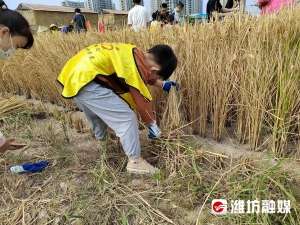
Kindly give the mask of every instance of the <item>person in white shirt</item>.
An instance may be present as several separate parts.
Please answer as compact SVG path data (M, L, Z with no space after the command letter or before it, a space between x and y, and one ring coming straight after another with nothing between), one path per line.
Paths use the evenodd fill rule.
M184 22L184 5L180 0L177 4L175 9L174 10L174 11L171 16L171 20L173 24L183 24Z
M128 25L133 28L133 30L137 32L143 29L146 29L151 20L150 16L145 7L141 5L140 6L141 0L133 0L134 4L135 4L133 8L129 11L128 16Z

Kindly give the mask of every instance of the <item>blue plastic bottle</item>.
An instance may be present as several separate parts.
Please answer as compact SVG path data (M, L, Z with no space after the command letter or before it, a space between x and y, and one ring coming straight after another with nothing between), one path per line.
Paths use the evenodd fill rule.
M27 163L20 165L18 165L10 167L10 171L13 173L19 174L24 173L34 173L43 171L49 164L49 162L47 161L39 161L35 163Z

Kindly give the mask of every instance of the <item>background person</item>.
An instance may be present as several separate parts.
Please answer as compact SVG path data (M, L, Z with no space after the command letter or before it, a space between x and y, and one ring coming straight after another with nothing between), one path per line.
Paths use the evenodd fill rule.
M59 29L57 25L55 24L51 24L49 27L49 31L54 33L59 31Z
M239 7L240 3L240 1L238 0L228 0L225 6L225 8L230 9Z
M208 22L210 22L213 17L213 13L215 12L221 14L220 16L224 16L225 14L229 14L235 12L237 12L239 10L237 6L237 8L227 9L229 8L224 8L220 2L220 0L209 0L207 4L206 12L208 17Z
M143 29L146 29L149 24L151 21L150 15L149 14L144 6L140 5L141 1L142 0L133 0L134 4L134 7L129 11L128 16L128 25L133 28L133 30L137 32Z
M4 60L13 55L16 49L20 48L27 49L31 48L34 41L33 36L28 23L22 15L15 11L8 9L4 2L5 1L0 1L0 60ZM13 150L18 149L24 147L24 145L16 144L13 139L9 139L5 138L3 134L0 131L0 153L3 153L8 150Z
M170 21L174 24L180 24L184 23L184 15L185 17L184 10L184 4L180 1L179 1L176 6L176 7L173 12L170 16Z
M73 26L72 24L68 24L70 25L66 25L62 26L60 30L61 32L66 34L72 32L74 27Z
M282 8L287 7L289 7L295 5L295 0L258 0L258 2L257 2L261 11L262 16L263 15L266 14L275 13L279 12Z
M81 14L81 9L77 8L75 10L75 14L72 21L72 25L73 23L74 25L75 32L79 33L82 32L86 32L87 30L86 24L86 20L85 16Z
M166 3L162 3L159 10L158 10L152 14L152 20L154 21L158 21L162 23L163 24L168 24L170 21L170 14L168 10L168 5Z

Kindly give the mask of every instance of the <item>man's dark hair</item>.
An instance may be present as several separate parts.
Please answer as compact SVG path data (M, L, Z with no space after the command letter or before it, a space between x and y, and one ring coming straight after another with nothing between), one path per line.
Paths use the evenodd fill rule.
M180 1L177 3L177 7L178 6L182 8L184 8L184 4Z
M34 40L30 26L28 22L21 14L16 11L10 10L5 7L2 6L0 9L0 25L3 25L9 28L10 34L13 36L19 35L20 36L27 38L27 44L22 48L27 49L31 48L34 42ZM2 3L4 3L3 0Z
M168 8L168 7L167 3L162 3L161 6L161 8Z
M133 0L133 3L137 4L141 4L141 0Z
M160 44L162 45L157 45L148 50L148 52L152 54L157 64L159 64L161 68L159 72L158 73L163 80L167 80L172 74L176 68L177 66L177 58L174 52L170 46Z
M79 8L75 8L75 13L81 13L81 9Z

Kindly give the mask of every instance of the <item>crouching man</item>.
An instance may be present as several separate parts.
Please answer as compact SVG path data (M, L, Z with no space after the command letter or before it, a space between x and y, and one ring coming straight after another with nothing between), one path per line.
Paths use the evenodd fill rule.
M63 90L62 95L67 98L74 98L77 105L85 114L91 125L96 139L103 140L107 134L107 127L110 127L120 139L123 149L128 157L127 171L131 173L140 174L154 174L158 169L152 166L141 157L141 147L139 137L138 122L134 110L138 111L143 121L149 129L148 137L152 139L159 138L161 133L156 121L152 106L152 97L147 85L151 85L159 87L168 92L176 83L168 80L177 66L177 59L172 49L166 45L157 45L145 52L130 44L116 43L105 43L89 46L81 51L67 62L57 80L63 85Z

